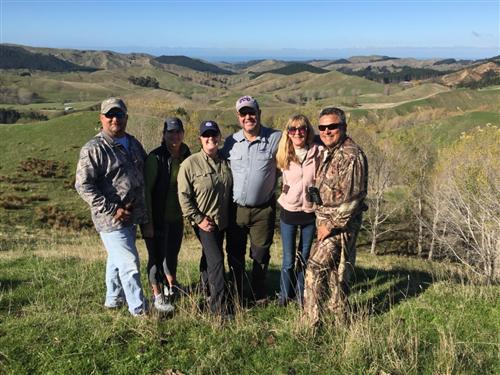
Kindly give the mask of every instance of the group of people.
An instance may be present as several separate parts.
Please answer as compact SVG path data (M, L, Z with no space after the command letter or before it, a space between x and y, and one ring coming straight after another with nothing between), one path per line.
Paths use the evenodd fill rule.
M319 115L318 138L308 118L303 115L291 116L281 132L261 124L261 110L257 100L249 96L243 96L236 101L236 114L241 130L225 138L224 144L219 126L215 121L203 121L199 128L200 151L192 155L184 141L183 121L174 117L165 119L161 145L147 155L140 143L126 131L128 115L125 103L120 98L108 98L102 102L100 111L101 131L82 148L76 171L76 190L90 206L93 221L107 251L105 307L116 308L126 303L132 316L147 314L148 307L141 284L139 258L136 246L136 225L140 225L148 252L148 279L152 290L154 307L161 312L173 312L172 298L179 290L176 277L178 256L184 231L184 219L192 225L202 249L200 268L202 289L208 297L210 311L224 318L232 317L234 304L242 303L246 284L245 257L249 237L252 265L249 295L258 302L267 298L267 277L276 219L276 202L280 207L280 221L283 255L280 279L279 305L284 306L295 299L303 310L303 321L310 326L318 325L325 308L344 319L349 313L348 295L350 277L354 269L356 251L355 244L365 206L368 168L365 155L346 133L347 126L345 114L341 109L331 107L323 109ZM225 240L229 271L226 277L223 245ZM276 186L279 175L283 181L276 200Z

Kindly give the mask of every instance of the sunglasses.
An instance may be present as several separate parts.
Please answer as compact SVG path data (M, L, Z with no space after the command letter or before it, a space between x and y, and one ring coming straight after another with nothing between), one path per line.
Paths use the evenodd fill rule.
M205 138L214 137L218 137L219 133L215 131L211 130L208 130L202 134L201 133L201 137Z
M334 130L338 129L343 126L343 123L331 123L333 124L323 125L318 125L318 129L321 131L326 131L327 129L330 130Z
M109 112L103 115L109 119L113 119L111 118L116 117L118 119L123 119L125 117L125 113L121 112Z
M307 127L305 126L298 127L294 127L290 126L289 128L288 126L288 133L291 134L296 134L297 132L301 134L305 134L307 131Z
M247 107L243 107L245 108L240 109L239 114L241 117L245 117L246 115L255 116L257 113L255 109Z

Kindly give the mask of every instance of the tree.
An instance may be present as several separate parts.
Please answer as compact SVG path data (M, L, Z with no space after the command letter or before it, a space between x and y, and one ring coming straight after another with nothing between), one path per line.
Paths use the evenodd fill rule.
M385 140L377 143L374 136L370 136L371 140L363 147L369 161L368 202L369 209L365 221L369 225L365 225L369 231L371 240L370 253L375 254L378 241L382 236L392 230L390 226L383 227L386 222L396 210L396 206L390 207L385 197L385 195L392 184L395 170L395 161L392 152L392 146L389 141Z
M403 179L408 188L410 201L412 201L413 211L415 216L417 228L416 242L418 255L422 256L424 248L425 235L424 230L426 226L425 224L428 220L426 214L427 203L426 199L432 173L437 156L437 152L430 133L418 133L414 132L408 132L401 138L402 154L404 155L403 162Z
M500 162L500 130L494 126L487 126L482 128L477 128L468 134L464 135L458 142L444 151L439 166L437 176L440 182L440 188L434 192L434 200L440 202L440 213L438 223L434 229L436 237L442 247L444 254L465 265L475 273L484 277L490 283L500 279Z

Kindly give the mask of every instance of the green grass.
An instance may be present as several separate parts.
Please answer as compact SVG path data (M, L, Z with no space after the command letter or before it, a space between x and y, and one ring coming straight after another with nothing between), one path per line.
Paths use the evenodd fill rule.
M66 233L33 247L18 241L18 246L0 253L0 372L9 374L110 373L165 373L169 368L192 374L288 374L324 374L328 373L351 374L432 374L436 373L493 374L500 368L498 335L500 318L499 286L472 286L460 281L453 281L452 274L442 272L444 265L407 258L370 256L360 253L351 299L356 309L355 320L350 327L329 322L315 335L301 328L299 322L300 312L294 304L281 309L273 299L268 305L240 310L235 321L223 326L198 309L199 296L192 295L181 298L177 303L176 313L172 318L164 319L154 314L145 319L134 319L126 310L108 311L102 307L104 292L104 251L96 236L76 236ZM198 242L186 240L181 253L180 278L184 284L197 279L197 260L200 252ZM279 245L273 248L271 274L273 282L269 289L276 290L279 259ZM140 241L142 261L145 265L145 250Z
M421 124L416 125L408 129L397 129L393 134L398 134L402 132L407 133L410 138L413 134L424 133L431 134L430 139L432 139L436 147L446 146L458 140L462 134L467 132L477 127L483 127L489 125L500 127L500 113L496 112L470 112L459 115L448 117L442 120L429 123Z

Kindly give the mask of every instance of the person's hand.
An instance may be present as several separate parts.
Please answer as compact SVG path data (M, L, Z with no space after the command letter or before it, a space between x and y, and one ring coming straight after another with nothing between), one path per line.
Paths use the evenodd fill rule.
M114 218L116 221L123 222L130 220L131 216L131 211L129 211L124 208L118 208L114 216Z
M329 229L326 226L322 225L317 228L317 239L318 241L322 241L327 238L330 234L331 233Z
M210 218L209 217L205 217L198 225L198 227L204 231L209 232L211 232L215 230L215 225L214 221Z
M154 236L154 227L152 222L148 222L148 223L142 225L141 227L142 237L145 238L153 238Z

